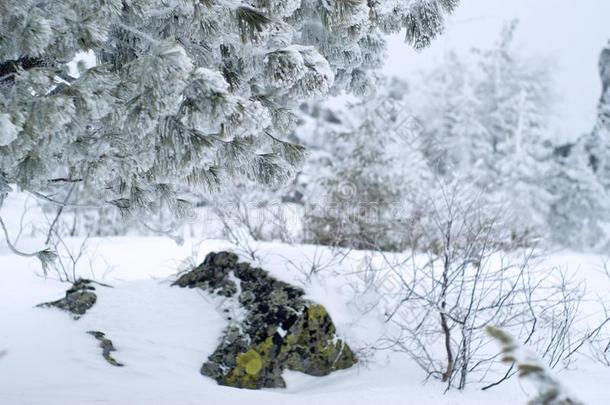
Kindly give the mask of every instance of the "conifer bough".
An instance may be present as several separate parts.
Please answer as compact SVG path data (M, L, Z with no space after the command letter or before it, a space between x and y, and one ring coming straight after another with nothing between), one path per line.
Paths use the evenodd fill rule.
M425 47L442 30L444 16L456 7L458 0L320 0L253 0L249 2L222 0L5 0L0 3L0 192L5 194L13 183L21 189L49 198L50 190L76 183L90 202L112 204L124 210L150 209L163 204L178 211L182 205L175 192L197 186L208 189L239 176L268 185L290 176L304 149L285 140L295 121L291 106L314 96L345 91L365 93L374 79L373 69L381 67L385 46L383 35L406 30L406 41L416 48ZM81 52L93 53L97 62L93 67L78 63L77 73L68 64Z

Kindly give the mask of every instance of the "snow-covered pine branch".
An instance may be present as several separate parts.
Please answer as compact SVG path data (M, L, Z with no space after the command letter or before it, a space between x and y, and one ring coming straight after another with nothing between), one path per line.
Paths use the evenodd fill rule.
M489 326L487 329L488 334L495 339L501 344L503 358L503 362L516 364L518 371L520 377L530 381L534 384L538 392L537 396L527 403L530 405L585 405L573 397L566 389L535 356L523 349L511 336L501 329Z
M442 30L444 16L453 10L458 0L402 0L380 1L344 0L305 1L287 0L255 0L248 2L232 0L126 0L94 1L60 0L50 2L6 0L0 4L0 183L18 185L21 189L47 195L52 178L80 179L78 195L98 204L113 204L125 212L152 211L164 201L177 197L176 192L191 187L208 190L230 179L242 177L267 184L276 183L292 175L296 163L295 146L284 140L296 121L290 107L311 97L344 91L364 92L372 83L371 69L381 68L385 45L383 35L406 29L406 40L418 49L427 45ZM94 53L98 63L88 69L81 64L78 77L71 75L67 64L83 51Z

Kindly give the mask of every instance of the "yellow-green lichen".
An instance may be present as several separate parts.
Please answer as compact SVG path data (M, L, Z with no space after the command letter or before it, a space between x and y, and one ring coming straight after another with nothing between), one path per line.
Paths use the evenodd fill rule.
M247 374L253 376L257 375L260 371L263 365L262 359L258 353L252 349L247 352L237 356L237 366L243 368Z
M307 310L308 316L308 320L311 321L321 321L327 313L325 309L322 305L316 304L315 305L311 305Z
M286 336L282 350L287 355L286 366L290 369L318 376L326 375L335 370L351 367L356 361L355 357L349 347L335 335L336 329L325 308L318 304L311 304L306 310L303 318L291 328L291 333Z
M335 370L349 367L357 361L347 345L338 338L335 325L325 307L304 298L304 291L272 278L262 269L253 267L246 263L237 263L237 255L225 252L208 254L203 264L181 279L185 283L176 283L181 286L200 287L208 289L219 295L231 295L248 311L241 325L227 328L222 343L208 359L201 369L201 373L214 379L220 384L234 387L254 389L285 387L282 372L286 369L297 370L315 376L325 375ZM237 285L237 278L241 287L239 296L235 297L235 290L224 289L225 285Z
M287 335L284 341L286 346L291 346L295 345L298 341L298 337L294 334L290 334L288 335Z
M250 348L247 352L238 354L236 358L236 366L225 376L225 382L227 385L244 388L256 389L262 387L261 371L271 363L270 355L273 344L272 338L270 337L264 341Z

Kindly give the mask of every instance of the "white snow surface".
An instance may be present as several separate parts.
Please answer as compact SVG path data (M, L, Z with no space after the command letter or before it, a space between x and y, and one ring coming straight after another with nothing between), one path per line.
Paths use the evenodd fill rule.
M98 303L78 321L58 309L35 308L35 304L61 298L68 287L51 276L42 278L37 260L14 256L4 244L0 246L0 352L7 351L0 358L0 404L242 404L415 404L525 404L534 392L532 387L515 379L494 389L483 392L473 386L464 392L444 393L444 385L433 381L425 382L425 374L405 355L387 351L379 352L352 368L323 377L313 377L294 372L286 372L287 389L251 391L224 387L198 373L201 365L216 346L225 322L219 310L223 302L202 291L169 286L178 271L185 268L185 263L200 263L208 252L235 248L222 240L188 240L180 247L167 238L115 237L88 240L88 253L78 272L83 276L110 284L113 288L97 286ZM354 271L363 258L363 252L351 252L341 261L325 268L307 283L300 269L307 269L313 260L331 256L329 249L313 246L262 243L257 245L257 263L276 277L304 287L309 297L327 307L341 335L356 350L374 342L383 330L383 319L373 312L363 315L357 308L353 294ZM610 403L610 391L607 386L610 370L580 359L571 370L560 372L559 376L585 403L603 405ZM575 270L597 288L608 291L609 286L600 273L601 257L562 253L547 259ZM104 361L97 341L85 332L103 330L118 350L112 355L126 367L113 367ZM41 240L21 238L20 249L36 250ZM68 243L78 246L82 240L69 239Z

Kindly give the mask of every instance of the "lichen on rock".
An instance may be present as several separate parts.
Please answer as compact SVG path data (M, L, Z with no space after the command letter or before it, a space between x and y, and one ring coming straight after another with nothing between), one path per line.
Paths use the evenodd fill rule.
M183 287L198 287L218 295L235 299L247 312L243 320L226 328L221 343L202 366L201 373L214 379L220 384L235 387L252 389L286 387L282 375L284 369L299 371L314 376L324 376L336 370L349 368L357 362L355 355L347 344L337 336L335 326L324 306L305 299L304 290L270 277L266 271L246 263L238 263L238 256L231 252L209 253L201 265L180 277L174 284Z
M303 372L310 375L321 376L328 374L328 370L348 368L356 362L354 354L343 341L335 339L336 329L326 309L322 305L316 304L308 307L305 314L293 328L293 332L290 336L292 350L288 353L287 364L289 369Z
M87 333L93 336L99 341L99 345L102 350L102 355L107 362L113 366L120 367L125 366L119 362L113 357L111 353L117 350L116 349L112 341L106 337L105 333L98 331L89 331Z
M79 279L65 292L65 297L59 300L51 302L39 304L38 307L55 307L63 310L72 313L75 319L79 318L87 312L97 301L97 295L94 293L95 289L91 280Z
M238 259L236 255L232 254L227 255L207 256L203 263L202 263L194 269L183 275L173 284L182 287L187 287L191 288L198 287L208 291L222 296L229 297L233 296L237 291L237 287L234 281L228 279L228 273L232 266L236 264Z

